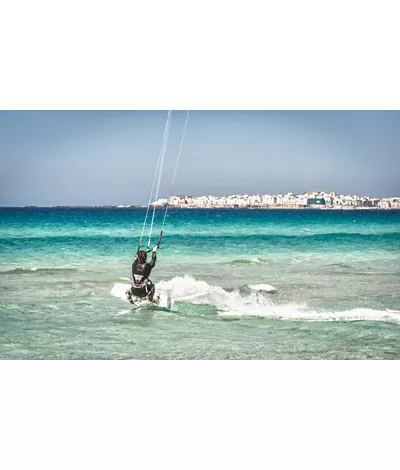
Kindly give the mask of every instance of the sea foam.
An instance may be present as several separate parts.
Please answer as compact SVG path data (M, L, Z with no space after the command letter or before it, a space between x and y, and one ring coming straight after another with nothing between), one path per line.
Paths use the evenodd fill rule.
M249 296L242 295L237 291L229 292L218 286L213 286L202 280L197 280L190 275L177 276L168 281L161 281L157 283L157 288L163 291L168 291L175 302L185 302L195 304L207 304L215 306L219 311L219 315L228 316L252 316L292 320L324 322L341 321L382 321L400 323L400 311L387 309L379 310L368 308L359 308L340 311L318 311L308 308L306 303L302 304L291 303L281 304L274 303L273 299L260 289L253 289L260 286L249 286L252 290Z

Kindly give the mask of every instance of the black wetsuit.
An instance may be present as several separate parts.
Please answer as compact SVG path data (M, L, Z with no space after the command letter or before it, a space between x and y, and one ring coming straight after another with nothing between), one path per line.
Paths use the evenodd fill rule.
M137 259L133 262L132 267L132 281L131 294L138 297L144 297L148 296L150 301L153 300L155 288L154 284L150 281L149 277L153 268L154 268L156 261L156 254L157 253L153 252L151 261L147 263L148 262L142 262Z

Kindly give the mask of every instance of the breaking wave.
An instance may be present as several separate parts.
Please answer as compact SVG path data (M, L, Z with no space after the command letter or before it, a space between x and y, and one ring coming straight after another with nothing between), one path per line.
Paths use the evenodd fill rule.
M236 259L228 262L225 264L233 264L231 265L240 264L258 264L264 262L258 258L254 257L255 258L247 259Z
M207 304L215 306L218 310L218 314L222 316L254 316L290 320L312 321L319 322L344 321L380 321L400 323L400 311L394 310L378 310L367 308L359 308L342 311L317 311L309 309L306 304L300 304L290 303L282 305L274 303L273 299L264 292L252 290L249 296L244 296L238 291L229 292L218 286L213 286L202 280L198 280L188 275L175 277L169 281L161 281L156 284L160 290L168 291L175 302L185 302L195 304Z

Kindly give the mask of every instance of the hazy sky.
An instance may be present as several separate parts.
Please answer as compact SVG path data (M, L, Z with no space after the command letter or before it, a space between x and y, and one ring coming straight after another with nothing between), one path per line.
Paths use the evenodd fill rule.
M215 195L293 192L300 193L317 189L349 194L380 196L400 196L400 111L191 111L182 150L181 160L174 188L174 194ZM147 204L162 141L167 111L0 111L0 206L34 205L43 206L61 205ZM185 111L173 111L160 195L167 198L186 115Z

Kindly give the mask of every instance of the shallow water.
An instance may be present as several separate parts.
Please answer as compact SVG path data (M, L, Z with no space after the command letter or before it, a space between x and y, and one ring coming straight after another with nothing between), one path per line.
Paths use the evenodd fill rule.
M0 358L8 359L400 359L400 211L258 210L170 210L152 278L159 290L169 291L174 299L191 296L190 300L175 302L172 312L149 306L136 311L128 304L111 296L110 291L115 282L127 282L143 221L144 209L40 209L36 208L14 209L1 208L0 213ZM276 289L275 293L254 290L248 286L266 284ZM156 228L160 225L161 213L157 213ZM156 243L158 232L151 242Z

